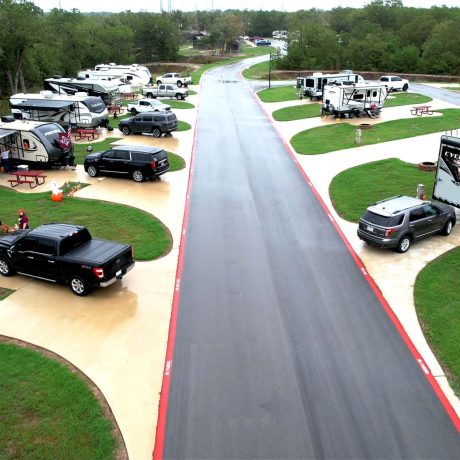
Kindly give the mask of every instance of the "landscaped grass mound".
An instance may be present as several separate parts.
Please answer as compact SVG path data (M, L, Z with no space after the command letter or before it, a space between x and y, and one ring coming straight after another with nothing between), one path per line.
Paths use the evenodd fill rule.
M320 116L320 105L316 103L312 104L306 104L288 107L277 110L273 112L273 118L277 121L290 121L309 118L318 117Z
M457 129L460 125L460 109L444 109L435 111L443 116L433 116L415 117L385 122L373 125L373 129L362 131L361 146L368 145L419 136L427 134ZM335 125L331 125L314 128L300 132L292 137L291 142L297 153L311 155L357 147L355 141L356 126L348 123L342 123Z
M133 245L135 260L149 260L161 257L167 254L171 248L172 240L169 230L155 217L139 209L110 202L73 197L66 197L60 202L55 202L50 199L50 192L36 193L22 193L2 187L0 191L0 201L2 205L2 221L9 225L16 223L18 209L25 209L32 228L44 223L55 222L63 222L86 226L90 231L93 237L117 241Z
M261 101L269 103L274 102L281 102L295 100L299 100L298 91L299 91L295 86L291 85L292 86L283 86L265 89L258 92L257 94Z
M0 458L5 459L30 460L57 459L114 459L117 446L111 421L105 417L99 402L81 378L67 367L52 359L48 359L39 353L13 344L0 343Z
M418 317L427 340L448 378L451 386L458 396L460 392L460 298L458 294L460 287L460 278L458 274L460 270L460 248L457 247L428 264L417 276L414 289L414 301Z
M357 222L369 205L377 201L394 196L401 195L415 196L417 184L426 184L427 197L431 198L431 191L435 176L434 172L421 171L416 165L404 162L395 158L390 158L357 166L343 171L333 178L329 190L331 201L338 214L344 219L351 222Z

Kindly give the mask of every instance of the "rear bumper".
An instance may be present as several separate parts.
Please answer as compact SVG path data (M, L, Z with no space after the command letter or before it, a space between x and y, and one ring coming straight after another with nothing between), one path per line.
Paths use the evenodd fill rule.
M100 283L99 284L100 287L106 287L112 284L118 280L121 280L124 275L128 272L134 267L135 263L133 260L128 266L124 267L121 269L111 278L110 279Z
M364 232L360 229L357 230L357 235L360 239L373 246L381 248L393 248L397 247L398 242L394 240L377 237L377 236Z

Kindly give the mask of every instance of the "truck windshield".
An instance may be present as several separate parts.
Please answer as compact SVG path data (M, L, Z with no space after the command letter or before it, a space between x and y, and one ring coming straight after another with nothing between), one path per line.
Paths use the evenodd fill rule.
M83 245L91 240L91 236L88 230L86 228L71 234L65 238L61 241L60 250L60 255L63 255Z

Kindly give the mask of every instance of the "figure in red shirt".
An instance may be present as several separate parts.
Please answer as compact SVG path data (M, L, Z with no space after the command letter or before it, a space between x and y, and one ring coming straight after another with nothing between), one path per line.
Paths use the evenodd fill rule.
M23 209L20 209L18 212L19 215L18 224L19 229L28 229L29 227L29 220Z

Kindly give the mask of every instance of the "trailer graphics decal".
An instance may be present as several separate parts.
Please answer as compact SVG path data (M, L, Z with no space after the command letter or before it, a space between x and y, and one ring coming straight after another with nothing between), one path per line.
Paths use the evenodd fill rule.
M442 136L441 141L435 181L433 193L433 198L460 208L460 139L449 136Z

